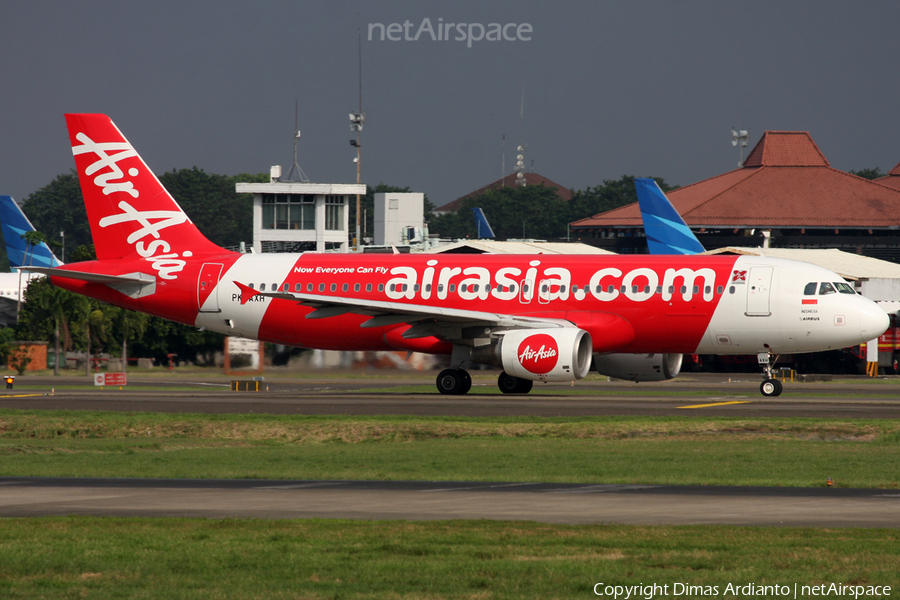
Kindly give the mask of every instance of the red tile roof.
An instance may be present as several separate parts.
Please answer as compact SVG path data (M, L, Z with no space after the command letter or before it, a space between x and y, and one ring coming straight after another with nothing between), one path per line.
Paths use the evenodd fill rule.
M766 132L748 157L742 168L669 192L667 196L688 225L696 227L716 227L830 228L853 227L880 228L900 225L900 191L832 168L821 152L806 132ZM636 203L571 223L573 228L642 227L639 208Z
M451 212L459 209L462 201L470 197L479 195L487 190L505 187L512 187L516 185L516 174L512 173L442 206L435 209L435 212ZM539 174L538 173L524 173L524 178L526 182L526 186L545 185L547 187L556 188L557 194L562 200L567 201L571 199L572 194L571 190Z
M781 166L821 166L826 167L830 164L807 132L773 131L767 131L744 162L744 167Z
M882 185L895 189L900 190L900 162L887 175L874 181Z

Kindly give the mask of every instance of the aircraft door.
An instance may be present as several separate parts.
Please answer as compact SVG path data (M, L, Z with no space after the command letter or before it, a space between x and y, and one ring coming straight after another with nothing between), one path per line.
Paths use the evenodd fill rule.
M218 284L224 265L220 263L204 263L201 268L198 280L198 288L197 292L198 304L198 310L201 312L221 312L218 302L217 284Z
M520 282L520 287L519 300L521 304L526 304L530 303L534 293L534 280L530 279L525 279Z
M749 271L747 286L747 303L746 316L771 316L770 303L770 293L771 283L774 267L766 267L751 267Z

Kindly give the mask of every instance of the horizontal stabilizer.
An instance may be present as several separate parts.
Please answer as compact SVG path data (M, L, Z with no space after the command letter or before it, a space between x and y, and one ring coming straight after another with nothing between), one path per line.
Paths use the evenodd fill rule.
M70 270L62 268L40 267L21 267L22 271L38 273L54 277L64 278L93 283L104 284L132 298L139 298L155 293L156 283L156 278L150 275L138 272L120 275L112 275Z

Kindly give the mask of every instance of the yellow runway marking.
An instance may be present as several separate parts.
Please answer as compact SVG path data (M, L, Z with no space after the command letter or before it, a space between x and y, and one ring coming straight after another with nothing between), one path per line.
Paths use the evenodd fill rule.
M34 397L50 395L47 393L33 393L31 394L0 394L0 398L19 397Z
M699 408L720 406L736 404L749 403L753 401L727 401L729 402L724 402L704 404L676 407L682 409L690 409Z

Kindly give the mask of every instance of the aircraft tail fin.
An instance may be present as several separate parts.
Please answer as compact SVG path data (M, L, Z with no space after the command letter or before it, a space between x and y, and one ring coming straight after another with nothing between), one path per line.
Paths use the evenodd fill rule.
M11 268L27 266L54 267L62 264L47 245L43 242L34 246L27 243L23 237L25 233L36 230L11 196L3 195L0 199L0 227L2 231Z
M200 254L219 254L226 252L205 238L107 115L98 114L66 114L66 121L98 259L143 258L165 279L172 279L185 265L185 258Z
M669 255L676 254L683 255L704 252L704 248L659 187L655 180L651 178L636 178L635 183L642 218L650 254L659 255Z
M486 238L494 238L495 236L493 231L482 209L482 208L473 207L473 210L476 223L477 236L479 239Z

